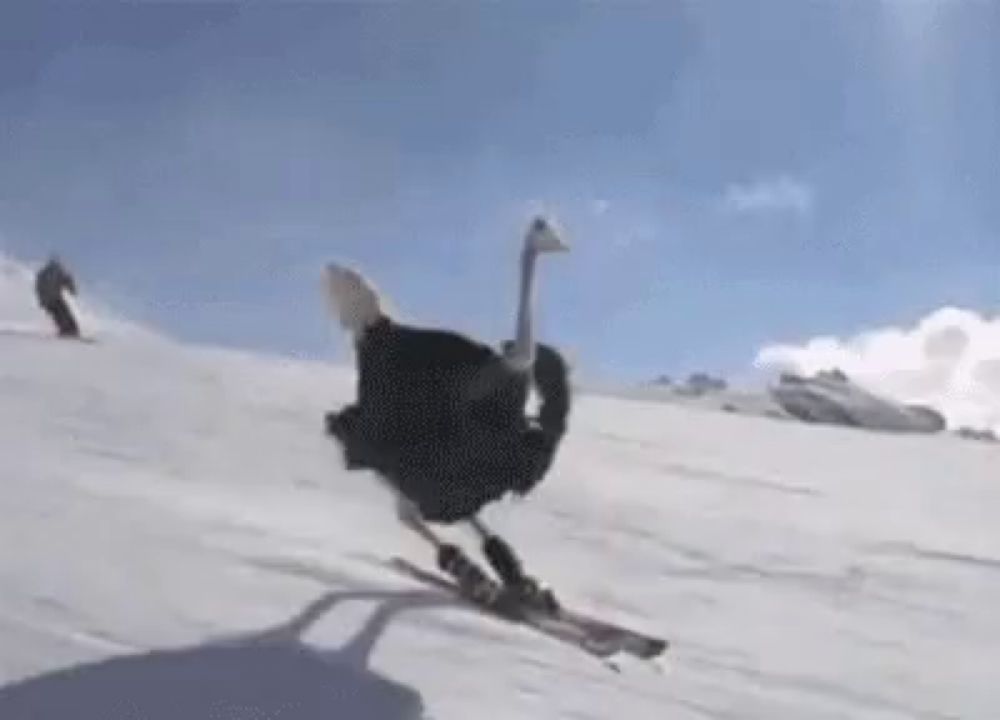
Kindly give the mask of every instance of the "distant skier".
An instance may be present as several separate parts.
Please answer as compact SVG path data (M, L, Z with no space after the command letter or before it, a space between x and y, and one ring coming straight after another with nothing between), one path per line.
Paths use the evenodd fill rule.
M64 290L75 296L77 292L75 280L63 265L61 261L57 256L53 255L43 267L37 272L35 284L36 297L41 307L49 314L56 326L60 337L67 337L78 338L80 335L78 323L72 311L63 294Z

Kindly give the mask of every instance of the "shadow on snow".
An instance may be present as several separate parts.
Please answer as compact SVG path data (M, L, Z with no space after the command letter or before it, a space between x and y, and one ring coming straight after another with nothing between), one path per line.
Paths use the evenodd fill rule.
M397 613L410 609L451 604L448 599L426 591L404 592L359 591L326 593L288 621L276 627L248 635L209 642L199 646L118 657L48 673L0 688L0 718L7 720L395 720L417 720L424 717L424 702L419 692L369 669L369 658L380 637ZM352 600L375 601L375 606L368 620L343 646L335 650L318 650L302 642L302 635L338 603Z

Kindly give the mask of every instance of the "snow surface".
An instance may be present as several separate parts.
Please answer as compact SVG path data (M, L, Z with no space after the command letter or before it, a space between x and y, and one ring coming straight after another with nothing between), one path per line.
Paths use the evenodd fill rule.
M322 413L352 398L352 373L341 367L182 345L143 333L110 333L92 345L55 340L31 304L0 316L25 332L0 333L0 714L1 720L243 720L597 718L926 719L992 720L1000 715L1000 550L998 448L947 437L881 435L611 397L579 396L561 456L545 483L526 501L492 507L486 517L523 552L531 570L551 582L567 602L666 635L672 642L665 674L628 663L620 676L564 645L449 604L386 569L382 561L395 553L432 563L425 546L397 525L387 497L368 474L343 472L338 449L322 435ZM18 294L7 275L0 302Z

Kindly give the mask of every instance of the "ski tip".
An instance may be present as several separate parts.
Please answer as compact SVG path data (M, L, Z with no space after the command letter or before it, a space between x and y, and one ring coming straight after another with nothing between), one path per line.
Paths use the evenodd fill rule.
M647 645L642 654L642 658L651 660L664 655L670 646L669 642L666 640L658 638L650 638L647 643Z
M629 667L633 669L644 668L659 676L667 676L669 668L665 656L659 656L652 658L644 658L625 652L618 652L614 656L601 659L604 665L610 670L618 674L623 674L625 667Z

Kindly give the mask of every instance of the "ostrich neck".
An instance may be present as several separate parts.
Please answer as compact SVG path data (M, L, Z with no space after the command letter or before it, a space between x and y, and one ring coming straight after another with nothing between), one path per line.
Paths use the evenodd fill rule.
M535 268L538 253L526 248L522 255L519 297L514 346L507 359L510 366L517 371L525 372L534 364L534 342L532 322L533 291Z

